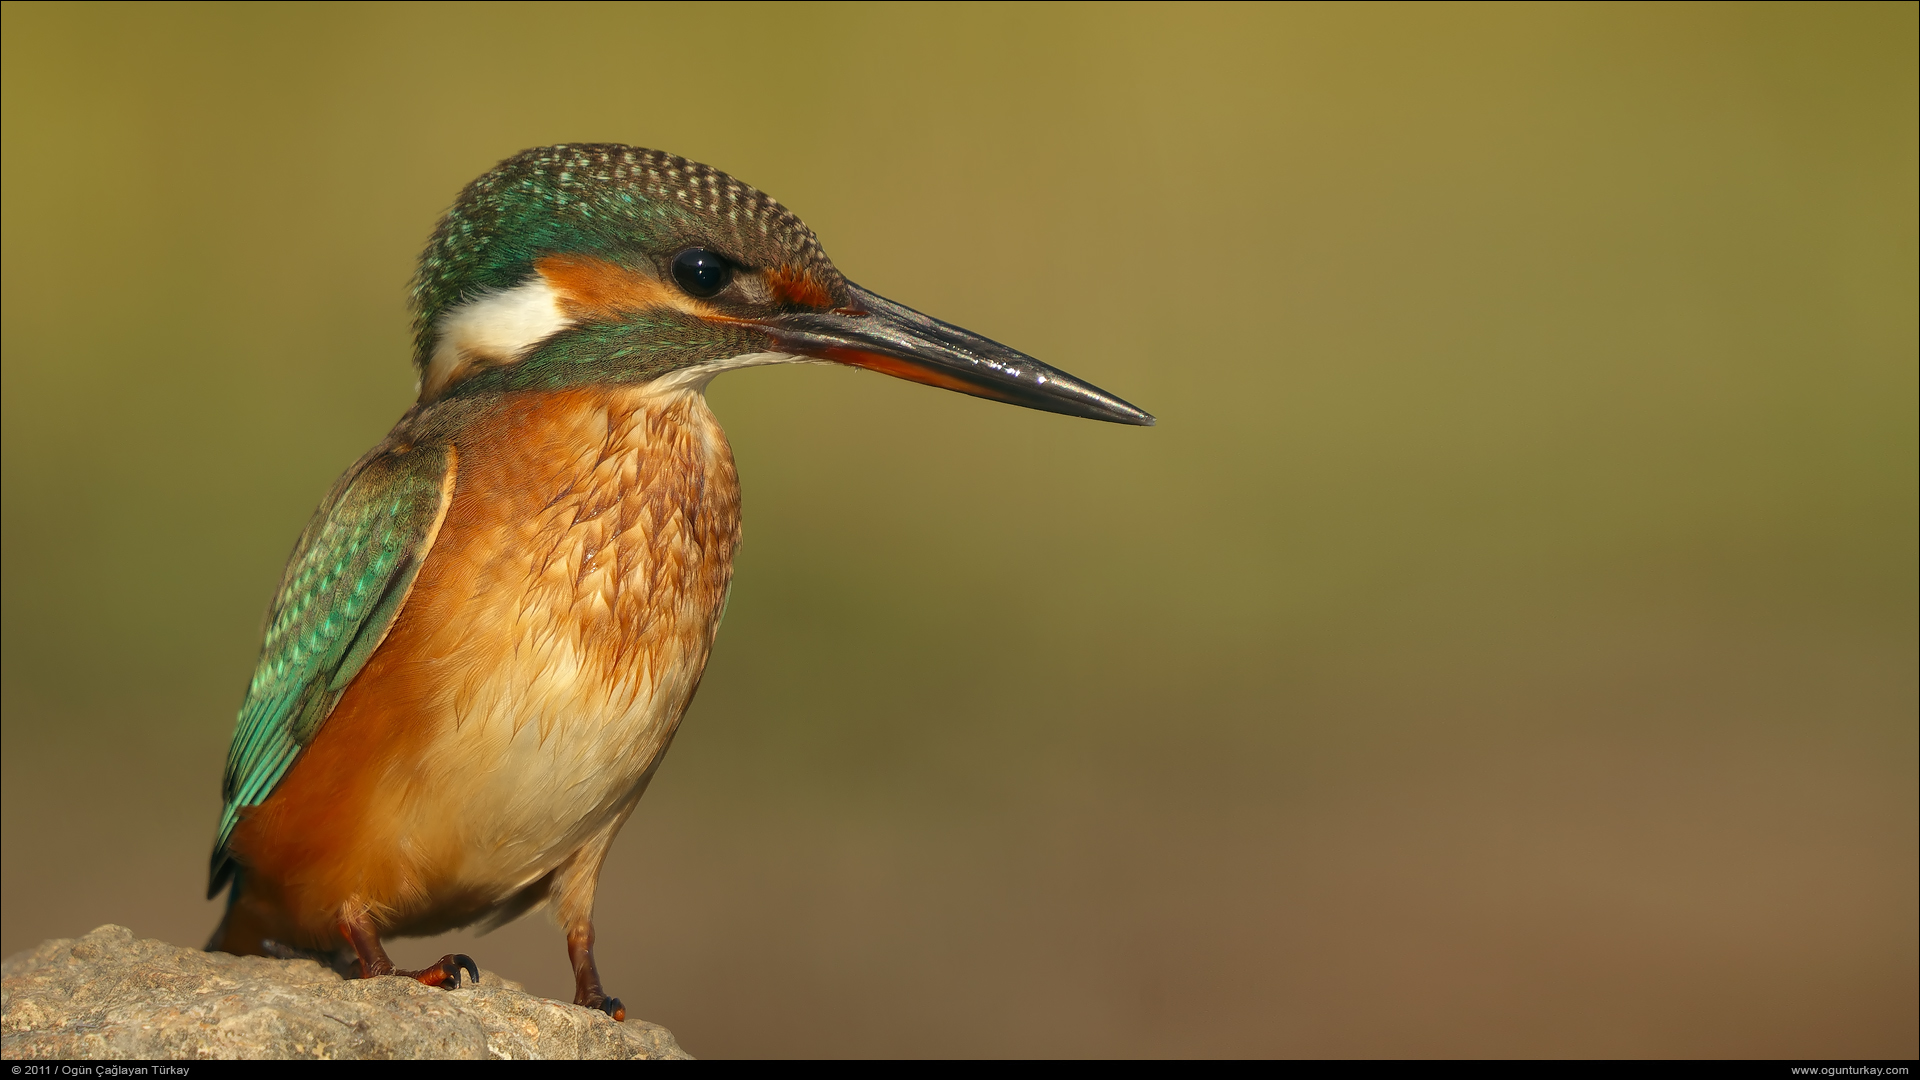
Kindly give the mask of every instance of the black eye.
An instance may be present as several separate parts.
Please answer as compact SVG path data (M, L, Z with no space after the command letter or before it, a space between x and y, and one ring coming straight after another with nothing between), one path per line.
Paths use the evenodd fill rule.
M672 275L681 288L694 297L707 298L717 295L731 282L733 266L724 257L703 249L689 249L676 256L671 266Z

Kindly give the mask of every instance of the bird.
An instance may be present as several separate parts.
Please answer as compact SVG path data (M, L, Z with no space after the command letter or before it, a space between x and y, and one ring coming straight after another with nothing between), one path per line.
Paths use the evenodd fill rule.
M719 373L765 365L809 362L845 365L1032 409L1128 425L1153 425L1151 414L1028 355L865 290L836 270L812 230L777 200L717 169L658 150L602 143L535 147L508 158L463 188L429 237L410 288L418 395L387 436L338 477L298 537L272 601L225 765L207 897L228 899L207 949L235 954L329 958L348 976L400 975L452 990L480 973L470 956L451 953L423 970L397 970L382 939L501 925L546 904L564 933L577 1004L625 1020L625 1005L605 992L594 958L594 894L611 845L650 783L698 687L727 602L741 529L740 486L728 441L704 394Z

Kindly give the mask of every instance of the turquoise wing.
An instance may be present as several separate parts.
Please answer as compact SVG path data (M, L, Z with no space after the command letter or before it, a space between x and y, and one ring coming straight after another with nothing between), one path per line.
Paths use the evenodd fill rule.
M216 896L235 869L228 843L243 809L264 802L319 730L339 698L386 635L403 604L451 502L457 455L449 445L376 450L338 481L297 541L268 614L264 642L237 721L223 779L223 806L210 867L209 898Z

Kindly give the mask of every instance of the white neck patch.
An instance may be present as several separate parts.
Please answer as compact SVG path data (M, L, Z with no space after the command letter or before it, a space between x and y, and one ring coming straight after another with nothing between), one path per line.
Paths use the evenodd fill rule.
M439 334L420 390L421 401L437 397L451 385L480 371L519 362L547 338L576 324L561 305L565 295L553 287L545 277L537 276L511 289L488 292L446 311L439 320ZM726 371L772 364L822 362L806 356L763 351L710 361L673 371L652 381L648 386L663 393L684 390L703 392L714 377Z
M532 280L511 289L486 293L447 311L438 321L438 339L421 386L422 400L435 397L453 383L485 368L517 362L543 340L573 324L560 307L559 295L544 278L536 275Z

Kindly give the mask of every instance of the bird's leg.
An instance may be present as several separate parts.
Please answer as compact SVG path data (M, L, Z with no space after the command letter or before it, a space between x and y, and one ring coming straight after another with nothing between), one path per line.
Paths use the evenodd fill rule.
M412 978L427 985L451 990L459 987L463 968L475 983L479 981L479 970L473 960L464 954L448 954L429 967L417 970L400 970L396 968L380 942L377 929L364 911L347 908L341 912L339 931L351 945L357 958L361 978L394 975Z
M567 936L568 951L576 982L575 1004L605 1012L616 1021L625 1021L625 1007L619 999L607 996L602 985L592 953L594 931L590 918L568 929Z
M602 985L592 951L595 938L592 915L598 876L613 838L627 814L621 813L610 828L573 855L557 871L554 889L559 920L566 933L568 952L576 983L574 1004L604 1012L617 1021L624 1021L626 1013L622 1001L607 995Z

